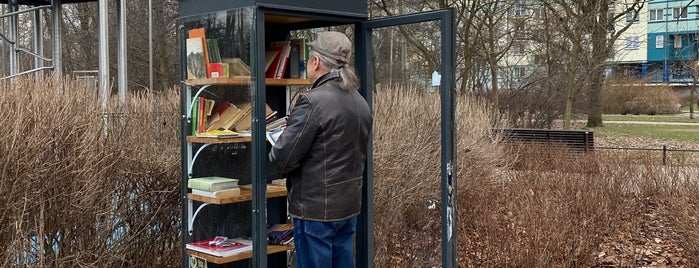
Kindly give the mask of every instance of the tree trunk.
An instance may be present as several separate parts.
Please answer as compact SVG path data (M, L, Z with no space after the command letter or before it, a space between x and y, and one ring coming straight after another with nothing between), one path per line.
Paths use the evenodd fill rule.
M611 48L607 38L608 13L609 9L605 0L600 3L598 2L597 11L597 23L593 24L592 33L592 64L600 64L598 65L593 65L591 76L592 79L588 94L588 101L589 107L587 122L587 127L599 127L603 126L601 106L601 93L604 79L603 74L605 66L604 64L607 60Z
M566 100L564 119L564 125L563 129L567 130L571 129L572 110L574 98L575 84L575 78L576 76L579 53L578 44L573 45L568 75L567 92L568 94Z

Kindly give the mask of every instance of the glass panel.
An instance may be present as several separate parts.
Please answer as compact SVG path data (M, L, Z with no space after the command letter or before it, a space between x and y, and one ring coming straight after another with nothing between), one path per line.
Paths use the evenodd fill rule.
M228 10L210 13L195 17L189 17L182 19L186 35L191 30L199 28L203 28L205 32L205 37L207 41L207 48L212 47L211 51L206 50L211 62L218 62L229 63L231 66L230 72L232 76L249 76L249 70L251 63L251 44L255 41L251 39L252 35L254 13L252 8L244 8L242 9Z
M376 251L386 253L376 255L376 267L441 267L441 183L441 125L441 104L438 86L431 86L434 71L440 71L441 51L441 34L439 22L420 23L373 30L373 66L375 90L374 95L374 191Z
M180 25L184 27L185 52L182 56L186 62L187 78L187 107L191 107L191 132L185 134L191 143L191 150L183 152L190 155L191 177L204 177L213 176L237 179L239 185L251 184L252 156L249 136L236 141L220 138L202 138L203 134L215 130L227 129L242 134L249 131L251 119L247 117L251 99L251 68L254 64L251 60L254 47L254 8L244 8L204 14L180 19ZM221 236L230 238L250 237L252 233L252 213L251 203L249 198L245 201L222 205L208 205L202 208L192 223L193 235L185 238L186 243ZM202 206L202 202L194 201L194 210ZM248 261L241 261L238 265L245 267ZM208 267L216 267L211 262ZM242 187L241 192L247 191Z

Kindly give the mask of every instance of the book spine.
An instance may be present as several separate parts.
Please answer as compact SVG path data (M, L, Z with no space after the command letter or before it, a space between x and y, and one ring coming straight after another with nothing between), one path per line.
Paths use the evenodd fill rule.
M204 111L205 105L205 101L203 97L199 97L199 117L197 130L197 134L199 133L203 133L204 131L204 120L205 116Z

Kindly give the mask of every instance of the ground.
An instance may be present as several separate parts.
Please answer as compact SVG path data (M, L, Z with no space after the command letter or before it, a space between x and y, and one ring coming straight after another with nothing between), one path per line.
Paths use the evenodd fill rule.
M631 207L627 210L629 219L628 223L636 226L629 226L633 232L609 235L600 247L600 251L596 256L600 267L693 267L686 258L684 249L680 247L678 241L683 238L677 233L673 224L669 221L663 205L651 200L647 200L642 207ZM663 141L655 139L644 138L596 137L596 146L605 147L613 147L658 148L664 145L669 147L695 149L698 145L674 141ZM643 215L639 220L631 220L638 215Z

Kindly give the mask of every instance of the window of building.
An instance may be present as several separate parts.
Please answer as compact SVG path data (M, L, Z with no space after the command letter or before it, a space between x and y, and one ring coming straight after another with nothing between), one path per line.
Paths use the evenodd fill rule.
M517 66L513 67L513 77L516 78L521 78L525 76L525 67L523 66Z
M524 48L523 44L519 43L514 43L512 46L512 51L514 55L523 55L524 53Z
M639 37L637 36L626 37L625 48L625 49L634 50L638 49L640 48L640 44Z
M626 22L632 22L639 21L639 17L637 16L637 12L633 10L626 13Z
M663 9L652 9L650 10L649 11L649 21L660 21L664 20L663 13Z
M687 17L687 6L683 6L685 7L677 7L673 8L673 19L686 19Z
M514 16L524 16L526 12L524 0L518 0L514 5L512 11Z
M533 9L532 10L532 14L533 18L538 19L542 19L544 18L543 9L541 7L537 7ZM699 9L699 6L698 7Z
M674 48L681 48L682 46L682 35L675 35L674 42Z

